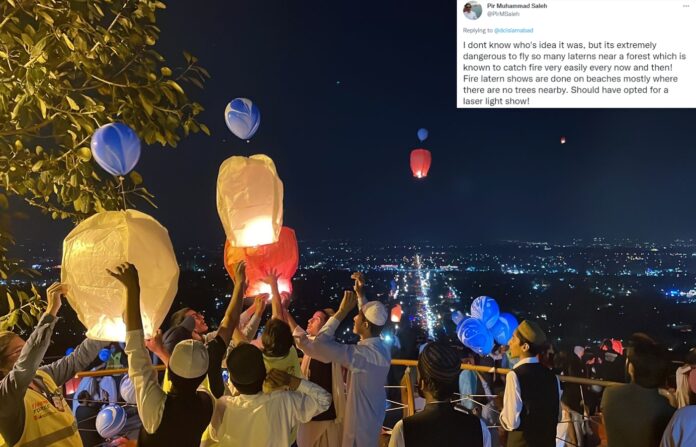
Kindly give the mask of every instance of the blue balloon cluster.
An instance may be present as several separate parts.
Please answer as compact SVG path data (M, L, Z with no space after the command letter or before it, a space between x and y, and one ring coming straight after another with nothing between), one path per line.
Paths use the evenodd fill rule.
M115 405L108 405L99 412L96 419L96 429L100 436L106 439L114 438L120 435L126 424L127 416L125 411L121 406Z
M457 335L462 343L480 355L489 355L494 347L494 341L501 345L507 344L518 325L516 318L508 313L501 313L498 304L492 297L480 296L471 303L471 318L463 319L461 312L453 312L452 319L457 325Z
M139 159L141 151L141 144L137 135L130 127L125 124L116 122L108 124L101 127L94 132L91 141L91 148L94 159L105 171L115 176L123 176L133 170Z
M248 140L255 134L259 127L261 118L260 110L252 101L246 98L236 98L227 105L225 111L225 121L230 131L239 138L244 140Z

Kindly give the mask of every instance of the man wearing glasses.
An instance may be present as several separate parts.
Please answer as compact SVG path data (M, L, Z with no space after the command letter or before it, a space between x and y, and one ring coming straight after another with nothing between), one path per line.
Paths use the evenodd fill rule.
M478 19L478 15L472 10L472 6L471 3L466 3L463 10L465 18L472 20L476 20Z

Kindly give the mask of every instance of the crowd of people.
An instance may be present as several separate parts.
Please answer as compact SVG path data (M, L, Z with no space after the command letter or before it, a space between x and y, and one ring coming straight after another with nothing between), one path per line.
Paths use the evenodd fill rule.
M598 446L602 426L609 447L683 447L696 445L696 350L692 350L674 375L674 387L668 385L669 364L665 348L644 333L633 334L625 350L608 340L596 351L582 347L555 353L540 325L528 319L519 324L507 346L498 346L490 356L482 357L465 348L441 341L423 343L415 370L415 387L423 400L418 412L395 423L391 433L383 428L387 403L386 386L391 366L391 349L380 336L390 317L383 302L366 300L364 274L353 273L354 288L345 292L338 309L317 309L303 329L289 312L289 297L280 293L274 271L264 279L272 292L254 297L253 304L243 311L246 278L244 262L234 265L233 292L218 328L211 332L202 314L188 307L172 313L169 329L145 340L142 321L140 280L135 266L125 263L108 271L127 290L124 320L126 327L125 357L117 362L128 366L128 378L133 383L139 429L131 439L120 438L112 442L140 446L227 446L370 447L387 444L391 447L437 445L537 447ZM29 447L94 445L81 430L61 387L78 372L89 369L97 356L110 343L86 340L66 357L41 367L67 287L56 283L47 289L47 310L26 342L13 332L0 332L0 445ZM338 342L335 338L337 328L357 307L352 330L359 338L357 345ZM608 387L563 380L563 376L597 378L613 382ZM156 357L167 367L161 380L152 362ZM257 336L270 297L271 316ZM81 395L79 408L90 409L88 395ZM461 369L462 363L486 367L477 369ZM503 376L494 367L512 368ZM118 350L111 344L111 357ZM230 378L223 381L223 368Z

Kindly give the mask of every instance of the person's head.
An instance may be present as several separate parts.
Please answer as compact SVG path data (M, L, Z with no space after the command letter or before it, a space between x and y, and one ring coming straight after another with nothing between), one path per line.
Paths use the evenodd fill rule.
M464 12L469 12L471 11L472 7L471 3L466 3L464 6Z
M320 330L328 320L332 313L333 313L331 309L317 310L308 321L307 328L307 333L312 336L316 336Z
M476 363L476 356L473 350L465 346L460 353L460 357L461 363L463 363L471 365L475 365Z
M230 381L241 394L253 395L261 392L266 375L265 364L264 366L263 355L259 349L249 343L244 343L231 350L227 358L227 365Z
M361 339L364 339L374 337L379 337L388 319L388 314L384 305L378 301L370 301L362 306L362 307L354 319L353 333L360 336Z
M207 374L209 365L209 358L207 349L203 343L195 340L190 339L179 342L174 348L170 357L168 366L169 372L169 377L172 383L172 390L177 393L195 392Z
M25 342L21 337L10 331L0 331L0 378L4 377L7 373L12 370L20 355L21 351L25 344Z
M452 348L443 343L437 342L433 342L426 345L418 358L417 371L418 389L423 398L435 400L448 400L458 389L458 380L460 372L460 358L456 351Z
M536 322L529 320L524 320L513 333L509 343L511 358L526 358L536 356L545 351L546 335Z
M642 333L636 333L631 336L630 346L627 351L627 362L628 372L633 382L646 388L657 388L664 385L668 371L668 363L665 348L647 335Z
M170 327L175 327L180 325L186 317L191 316L194 318L195 323L194 332L201 334L206 333L209 329L204 317L202 314L188 307L185 307L172 314L170 318Z
M293 345L292 331L287 323L277 318L272 318L267 324L262 335L262 343L264 348L264 352L267 356L274 357L283 357L287 355Z
M609 339L604 339L600 347L601 350L604 351L613 352L614 350L612 341Z

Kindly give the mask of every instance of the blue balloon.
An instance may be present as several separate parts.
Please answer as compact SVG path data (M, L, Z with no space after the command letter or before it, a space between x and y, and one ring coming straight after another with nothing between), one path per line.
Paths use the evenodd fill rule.
M417 134L420 141L421 142L425 141L428 137L428 130L424 128L422 128L418 130Z
M105 362L109 359L110 355L110 351L108 348L104 348L100 350L98 356L101 361Z
M108 405L99 412L96 419L96 430L102 438L109 439L114 438L122 434L123 429L125 428L127 417L125 410L121 407L117 405Z
M516 319L512 314L503 312L505 313L500 313L498 321L495 324L490 330L496 342L502 345L507 345L511 338L513 333L519 325Z
M471 305L471 316L482 321L488 329L492 328L497 321L498 320L500 311L497 302L493 298L486 296L480 296L473 301Z
M493 337L492 335L485 326L482 321L474 318L469 318L460 322L457 328L457 335L462 343L480 355L486 355L490 354L494 345Z
M70 347L66 349L65 356L68 356L74 352L75 348L71 347Z
M452 312L451 319L455 325L459 325L460 322L465 319L464 315L461 311L457 310Z
M105 171L115 176L122 176L128 174L136 165L139 159L141 151L141 143L136 133L129 126L118 122L105 125L96 130L93 135L91 141L91 148L94 159Z
M250 139L256 132L260 124L261 116L259 108L250 100L246 98L236 98L227 105L225 111L225 122L232 133L241 139L246 140Z
M125 402L132 405L136 404L136 393L134 385L128 375L125 375L121 380L119 388L119 392L121 396Z

